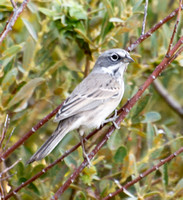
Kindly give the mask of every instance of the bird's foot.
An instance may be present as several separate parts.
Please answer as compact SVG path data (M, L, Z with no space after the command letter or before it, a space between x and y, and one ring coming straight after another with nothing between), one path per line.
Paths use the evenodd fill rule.
M90 158L89 158L87 153L84 151L83 152L83 157L85 160L85 157L88 162L88 167L90 168L92 165Z
M85 139L85 143L87 141L85 137L84 139L84 133L83 135L81 131L80 130L80 135L79 133L81 144L83 154L83 158L87 160L88 162L88 167L91 167L92 166L90 158L89 159L87 152L86 154L84 141Z
M108 119L104 120L105 121L101 124L103 125L105 123L112 122L116 129L120 129L120 128L115 121L118 117L117 113L117 109L115 109L115 111L114 116Z

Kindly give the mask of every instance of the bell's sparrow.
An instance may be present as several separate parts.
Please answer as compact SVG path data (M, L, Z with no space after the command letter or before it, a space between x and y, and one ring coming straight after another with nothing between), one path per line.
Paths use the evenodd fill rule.
M84 148L83 136L86 129L99 128L103 123L115 120L115 117L105 120L116 108L120 102L122 98L124 91L124 83L123 76L128 64L133 61L128 52L122 49L110 49L101 54L97 60L94 67L92 71L74 90L71 94L65 101L63 105L58 112L56 116L54 121L59 123L57 128L48 139L33 156L29 159L28 164L41 159L48 155L57 145L63 138L67 133L77 128L79 131L81 142L83 149L83 154L86 159L90 162ZM117 127L117 124L113 124Z

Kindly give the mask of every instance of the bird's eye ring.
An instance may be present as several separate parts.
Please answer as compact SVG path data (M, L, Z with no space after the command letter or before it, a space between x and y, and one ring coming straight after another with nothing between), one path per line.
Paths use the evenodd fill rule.
M110 57L111 60L115 62L115 61L119 60L119 55L115 53L113 53Z

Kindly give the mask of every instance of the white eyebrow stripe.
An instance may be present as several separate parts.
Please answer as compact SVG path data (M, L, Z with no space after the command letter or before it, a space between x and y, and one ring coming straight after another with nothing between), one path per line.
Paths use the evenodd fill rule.
M120 57L125 57L126 54L123 52L117 52Z

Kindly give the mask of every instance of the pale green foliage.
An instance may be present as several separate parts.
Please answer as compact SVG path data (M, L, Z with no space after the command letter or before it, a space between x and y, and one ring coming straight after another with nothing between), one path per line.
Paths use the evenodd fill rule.
M110 48L125 48L140 36L144 7L144 0L115 0L89 1L69 0L37 1L30 1L27 9L23 12L13 28L0 47L0 123L2 128L7 112L10 117L10 122L3 145L4 147L13 128L15 129L6 147L10 147L17 141L42 118L48 114L63 101L83 78L87 59L89 59L92 67L99 53ZM115 178L122 185L170 154L182 147L182 135L183 125L182 120L165 102L151 86L132 109L121 125L121 129L115 132L104 147L98 153L92 162L94 167L83 171L77 180L63 195L62 199L68 199L73 195L73 199L95 199L103 197L120 187L114 182ZM175 21L175 17L136 48L131 54L136 62L129 66L125 76L126 90L120 107L134 94L154 69L161 61L166 52ZM64 152L69 149L79 141L76 132L69 133L55 150L43 160L27 166L24 164L28 159L44 142L57 126L50 120L9 157L6 162L7 167L13 164L19 157L23 159L9 173L13 175L7 181L15 188L24 182L60 156ZM182 196L183 174L183 160L181 154L175 159L130 188L128 190L132 195L140 199L177 199ZM63 161L54 167L27 187L18 192L20 199L49 199L54 193L67 179L76 167L83 161L81 147ZM183 69L181 65L183 57L179 56L163 73L159 79L171 95L181 104L183 97ZM146 25L146 31L179 6L176 0L170 7L170 0L154 0L149 2L148 15ZM0 1L0 30L2 30L12 10L11 4L6 1ZM89 141L88 147L93 147L100 140L94 136ZM127 199L127 194L121 193L117 199ZM182 32L179 27L175 41Z

